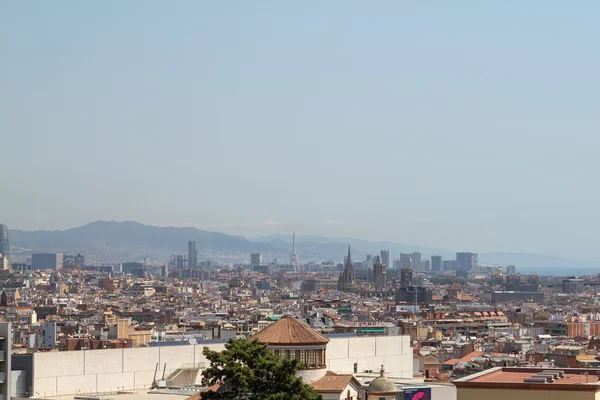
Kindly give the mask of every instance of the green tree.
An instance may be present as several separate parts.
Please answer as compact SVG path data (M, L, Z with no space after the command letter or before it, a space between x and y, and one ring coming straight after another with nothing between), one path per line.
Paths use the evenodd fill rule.
M208 387L217 384L222 384L222 389L217 391L209 391L202 394L202 400L322 400L322 396L314 391L310 386L303 383L302 379L294 376L301 366L298 360L285 360L272 354L266 345L260 343L256 340L250 341L243 339L230 339L222 352L210 350L207 346L203 349L203 353L210 363L210 367L203 371L203 384Z

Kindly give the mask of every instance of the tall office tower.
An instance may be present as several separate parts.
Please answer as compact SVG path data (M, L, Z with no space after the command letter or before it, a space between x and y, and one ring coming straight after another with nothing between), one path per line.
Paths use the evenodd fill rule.
M196 247L196 242L194 241L189 241L188 244L188 262L189 268L197 268L198 266L198 255Z
M421 262L421 271L427 272L431 271L431 265L430 260L424 260L422 261Z
M7 258L9 266L10 266L10 250L9 235L7 226L3 224L0 224L0 254L1 254Z
M0 255L0 270L8 270L9 268L8 262L8 258L1 254Z
M458 266L458 270L471 271L476 269L478 265L478 256L476 253L463 252L459 253L456 253L456 259Z
M414 270L417 271L422 271L421 260L421 253L419 252L413 252L412 255L412 265Z
M431 270L434 271L441 271L442 269L442 256L432 256L431 259Z
M350 246L348 246L348 255L346 259L344 270L340 275L338 281L338 290L342 290L345 288L350 288L356 286L356 274L351 257Z
M296 252L296 244L295 233L293 233L293 245L292 252L290 255L290 264L294 269L296 273L298 269L299 258L297 253Z
M392 254L390 249L384 249L380 251L381 261L384 264L388 267L391 268L393 267L393 263Z
M513 265L508 265L506 268L506 274L509 275L516 275L516 267Z
M252 253L251 256L251 267L257 267L262 265L262 255L259 253Z
M189 261L186 255L172 255L171 260L169 264L169 270L181 270L188 269L189 265Z
M85 256L82 254L65 254L63 258L63 267L66 268L83 268L85 265Z
M374 265L374 261L372 255L368 254L366 257L365 266L368 269L372 269Z
M61 269L63 266L63 254L47 253L33 253L32 256L32 269L35 270Z
M400 279L401 277L400 286L403 287L409 287L413 286L413 270L408 268L403 268L401 271Z
M453 271L457 270L457 261L455 260L443 260L442 265L443 265L442 270L445 271Z
M374 262L373 269L373 274L375 285L376 291L385 290L387 277L386 276L386 265L382 263L380 257L376 257Z
M413 266L411 254L401 253L400 258L400 262L403 269L413 269Z

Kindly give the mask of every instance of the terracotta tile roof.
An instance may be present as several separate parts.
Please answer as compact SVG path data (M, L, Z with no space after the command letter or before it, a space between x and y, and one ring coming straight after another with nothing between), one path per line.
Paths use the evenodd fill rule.
M472 360L471 359L480 357L485 353L477 350L466 355L460 359L460 362L464 362L467 363Z
M267 344L294 345L320 345L329 343L329 339L314 330L304 323L291 316L284 316L276 322L270 325L250 338L252 340L257 338L259 342Z
M460 359L450 359L442 363L442 365L454 366L460 362Z
M341 375L335 374L334 372L328 371L325 376L318 380L310 384L316 392L333 392L340 393L344 391L349 384L353 382L357 387L361 385L351 374Z
M452 290L460 290L462 289L460 285L456 282L453 282L449 288L447 289Z

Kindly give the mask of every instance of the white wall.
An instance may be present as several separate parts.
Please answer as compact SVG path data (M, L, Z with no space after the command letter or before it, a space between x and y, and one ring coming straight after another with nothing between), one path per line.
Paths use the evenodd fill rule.
M353 373L354 363L358 364L358 373L362 373L366 370L379 371L383 365L387 376L397 378L413 378L413 358L409 336L379 336L373 337L333 338L327 346L327 367L335 373Z
M149 388L154 377L155 367L159 364L158 379L161 375L166 362L166 376L184 364L204 362L208 364L202 353L204 345L184 345L163 347L55 352L46 352L34 353L33 391L36 396L55 396L59 395L110 392L121 390ZM378 337L332 338L327 347L327 368L337 373L353 373L354 362L358 363L358 372L363 372L366 368L377 372L383 364L389 377L412 378L412 355L409 336L380 336ZM224 344L210 344L211 350L220 351L224 349Z
M445 385L431 385L432 391L431 395L432 399L439 400L457 400L457 391L455 386L451 384Z
M33 384L33 391L36 396L55 396L59 395L110 392L121 390L149 388L153 381L156 365L160 365L156 376L161 379L166 362L165 377L184 364L191 363L207 362L206 358L202 355L203 345L187 346L182 346L122 349L88 350L84 351L49 352L34 353ZM209 346L213 350L219 351L224 349L224 344L214 344Z

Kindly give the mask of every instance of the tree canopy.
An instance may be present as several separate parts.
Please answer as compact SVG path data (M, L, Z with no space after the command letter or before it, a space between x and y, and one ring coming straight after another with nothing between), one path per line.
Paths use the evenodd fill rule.
M260 343L256 340L250 341L243 339L230 339L223 351L214 351L205 346L203 353L210 363L210 367L203 371L203 384L208 387L219 383L222 387L216 391L209 391L202 394L202 400L322 400L322 396L316 392L300 378L294 375L301 367L298 360L286 360L272 354L266 345Z

